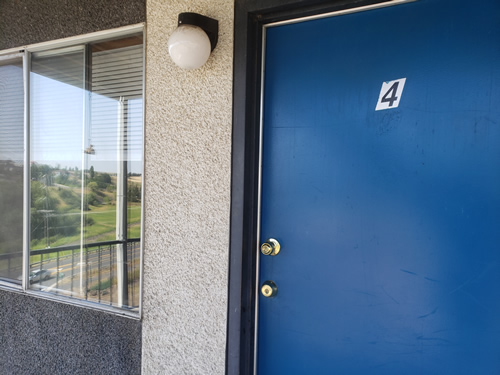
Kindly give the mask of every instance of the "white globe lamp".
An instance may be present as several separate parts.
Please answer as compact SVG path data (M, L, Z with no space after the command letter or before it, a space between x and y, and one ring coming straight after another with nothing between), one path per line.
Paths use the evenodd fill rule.
M195 13L180 13L178 20L178 27L171 35L168 41L168 50L171 57L175 64L184 69L188 70L197 69L204 65L210 56L211 52L216 47L218 36L218 21Z

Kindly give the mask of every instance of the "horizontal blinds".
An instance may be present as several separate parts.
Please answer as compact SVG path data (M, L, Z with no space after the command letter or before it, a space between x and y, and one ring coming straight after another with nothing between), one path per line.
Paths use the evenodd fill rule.
M111 160L116 159L118 150L126 152L126 160L142 160L142 108L143 86L143 45L136 45L126 47L100 51L92 53L91 82L91 141L96 151L96 158L103 160ZM124 143L118 142L118 134L123 130L125 137Z
M31 140L32 159L38 163L57 164L61 161L68 160L60 165L77 166L82 157L82 144L91 145L95 151L89 161L110 161L123 160L142 161L143 83L143 44L95 51L89 47L89 66L86 68L84 48L33 54L31 64L30 86ZM88 71L88 82L85 81L85 70Z
M0 64L0 280L5 280L19 284L18 276L21 272L23 244L23 183L24 131L24 92L22 58Z
M82 128L84 121L85 78L84 71L84 48L66 53L48 55L44 54L33 54L31 62L30 89L31 148L32 152L31 158L39 164L58 164L70 166L77 166L81 157L82 139Z
M23 161L24 153L24 97L23 76L22 61L20 58L19 61L14 63L12 62L6 65L0 65L0 162L9 161L20 163Z

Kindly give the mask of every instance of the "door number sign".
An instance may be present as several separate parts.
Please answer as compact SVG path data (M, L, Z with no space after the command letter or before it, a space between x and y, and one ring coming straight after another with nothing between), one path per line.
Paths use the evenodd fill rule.
M382 86L376 108L376 111L381 110L396 108L398 107L402 94L406 79L405 77L401 79L395 80L382 83Z

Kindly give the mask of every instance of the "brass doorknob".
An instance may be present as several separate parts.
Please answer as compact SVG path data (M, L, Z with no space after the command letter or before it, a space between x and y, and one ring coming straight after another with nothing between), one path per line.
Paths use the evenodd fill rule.
M279 243L276 239L270 238L264 242L260 247L262 254L267 255L275 256L276 255L280 252L280 245Z
M271 298L276 296L278 291L277 286L273 281L269 280L264 282L261 288L261 292L264 297Z

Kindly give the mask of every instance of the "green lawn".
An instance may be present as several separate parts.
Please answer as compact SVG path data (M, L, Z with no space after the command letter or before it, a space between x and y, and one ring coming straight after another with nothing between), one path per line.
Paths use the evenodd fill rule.
M93 220L92 224L84 226L84 231L86 242L94 242L116 240L116 206L112 205L102 205L98 207L91 206L90 211L86 211L85 215ZM141 209L140 203L130 203L127 210L128 234L128 238L135 238L140 237L140 231ZM50 237L50 247L65 246L79 244L81 239L80 232L80 228L77 229L78 233L72 236L63 237L59 235ZM31 250L47 248L47 238L31 241Z

